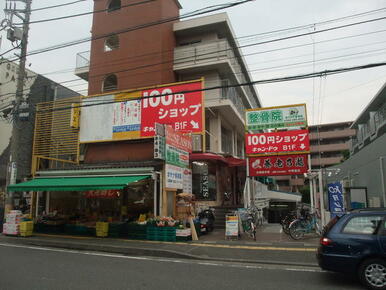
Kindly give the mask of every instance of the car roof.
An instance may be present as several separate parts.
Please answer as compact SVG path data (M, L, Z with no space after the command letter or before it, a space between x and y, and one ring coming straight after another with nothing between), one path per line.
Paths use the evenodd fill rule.
M355 209L350 211L349 213L367 213L382 214L386 214L386 208L381 208L377 207L379 208L369 208Z

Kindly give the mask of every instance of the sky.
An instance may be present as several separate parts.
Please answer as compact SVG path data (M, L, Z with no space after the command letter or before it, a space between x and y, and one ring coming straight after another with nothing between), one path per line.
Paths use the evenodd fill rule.
M386 17L386 0L274 0L257 0L222 11L227 13L240 46L250 46L241 49L252 79L256 81L285 76L290 76L318 71L386 61L386 19L354 26L282 41L276 41L265 44L258 43L298 34L326 29L351 23ZM386 80L386 67L358 71L332 76L296 81L260 85L256 86L263 107L292 104L307 103L309 124L322 124L355 120L381 87ZM92 15L44 23L31 24L29 38L28 51L31 51L90 36ZM90 50L90 42L27 57L28 68L55 81L60 82L76 79L73 73L76 65L76 53ZM93 10L93 0L86 1L63 7L32 12L31 19L33 21L87 12ZM237 0L179 0L183 7L181 15L204 7L232 2ZM32 9L75 1L69 0L33 0ZM66 84L71 89L85 93L86 83L80 80ZM3 39L0 48L0 54L12 47L2 32ZM325 23L319 23L374 10L380 10L367 14ZM271 32L306 25L310 25L305 29L276 33ZM0 1L0 20L4 19L4 1ZM13 57L12 53L5 56Z

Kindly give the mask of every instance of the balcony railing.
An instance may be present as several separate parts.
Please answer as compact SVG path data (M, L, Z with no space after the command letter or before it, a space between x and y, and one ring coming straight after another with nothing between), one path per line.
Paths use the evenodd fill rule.
M353 129L343 129L345 130L341 130L331 131L321 132L317 133L317 132L310 133L310 140L321 139L338 138L345 137L349 137L354 136L356 131Z
M76 69L84 69L88 67L89 67L90 63L90 51L85 51L83 52L77 53L76 58Z
M230 100L234 105L241 116L244 120L245 114L245 110L247 109L242 100L241 94L238 92L236 88L232 87L230 88L223 88L221 91L221 98Z
M369 113L370 117L366 122L358 125L357 135L353 136L350 142L351 153L356 150L359 149L367 144L377 137L377 133L381 128L386 126L386 103L384 103L377 111Z
M202 65L213 62L225 60L229 61L229 62L233 68L235 77L236 77L239 83L244 83L248 82L243 71L238 58L235 54L232 48L227 40L221 40L211 43L197 45L191 46L183 46L175 48L174 53L174 65L186 67L196 65ZM246 93L248 98L252 105L252 107L257 107L257 101L252 92L251 88L245 85L244 89Z

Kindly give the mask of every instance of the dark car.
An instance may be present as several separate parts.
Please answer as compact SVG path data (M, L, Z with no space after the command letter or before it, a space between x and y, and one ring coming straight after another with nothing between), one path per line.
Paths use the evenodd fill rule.
M371 289L386 289L386 209L379 208L377 209L367 209L355 210L344 215L340 218L336 217L331 220L324 229L320 242L317 254L318 263L322 269L330 271L349 273L358 275L362 283Z

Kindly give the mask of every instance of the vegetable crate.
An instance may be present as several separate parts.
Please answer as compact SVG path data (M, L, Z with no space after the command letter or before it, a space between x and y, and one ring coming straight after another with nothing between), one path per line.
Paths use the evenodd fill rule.
M129 224L127 226L127 235L129 239L142 240L146 240L147 238L147 225Z
M161 241L176 241L176 228L174 227L148 227L147 230L146 237L148 240Z
M96 225L96 236L99 237L107 237L108 235L109 228L109 224L106 222L97 222Z
M25 237L32 236L33 232L33 222L31 221L24 221L26 222L21 222L19 227L20 231L20 236Z

